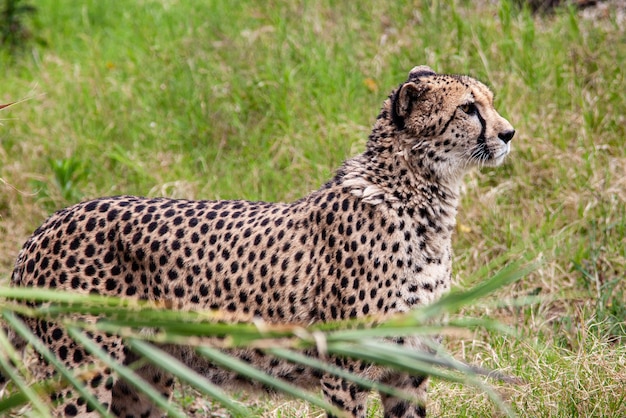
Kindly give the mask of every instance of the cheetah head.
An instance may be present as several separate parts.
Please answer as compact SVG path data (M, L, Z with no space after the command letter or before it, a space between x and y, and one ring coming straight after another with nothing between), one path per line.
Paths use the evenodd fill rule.
M393 122L399 132L401 150L412 167L417 170L428 170L439 177L457 179L473 166L496 166L501 164L510 151L510 142L515 132L511 124L496 111L493 102L494 96L488 87L473 78L466 76L436 74L432 69L426 66L419 66L410 71L408 80L399 87L391 97L391 113Z

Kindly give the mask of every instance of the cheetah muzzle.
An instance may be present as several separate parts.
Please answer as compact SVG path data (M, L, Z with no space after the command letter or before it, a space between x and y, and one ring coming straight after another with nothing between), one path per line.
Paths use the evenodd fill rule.
M509 152L514 129L494 108L492 91L469 76L442 75L420 65L385 101L372 130L365 152L346 161L322 188L291 204L241 201L197 201L121 196L83 202L55 213L26 241L18 257L12 277L13 286L33 286L167 302L186 310L221 310L238 322L260 318L270 323L308 323L400 312L434 301L451 287L451 245L462 175L475 166L499 166ZM272 375L304 385L320 384L326 398L353 416L365 417L368 392L338 378L283 362L259 352L242 350L238 355ZM160 416L160 411L123 381L103 371L89 382L90 390L118 416ZM69 368L98 363L58 325L29 318L28 325ZM417 399L425 399L427 379L381 368L342 360L342 366L359 371L362 375L409 392ZM170 348L170 352L220 386L241 382L234 373L218 368L194 354L192 348ZM424 405L381 394L386 417L424 417ZM128 363L133 355L118 336L95 334L93 338L115 358ZM137 371L163 394L170 393L173 380L154 367L146 366ZM61 392L66 400L56 407L56 415L93 416L84 402ZM43 361L37 365L36 375L44 379L54 373ZM420 345L405 338L405 344Z

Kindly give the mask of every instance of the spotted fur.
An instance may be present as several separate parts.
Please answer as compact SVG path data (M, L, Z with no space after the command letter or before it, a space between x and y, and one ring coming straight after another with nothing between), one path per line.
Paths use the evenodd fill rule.
M390 94L377 118L364 153L346 161L331 180L320 189L293 203L273 203L240 201L196 201L126 196L103 198L78 204L55 213L28 239L18 257L11 284L162 301L185 310L222 310L234 321L248 321L258 317L270 323L310 323L400 312L434 301L450 288L452 251L451 243L462 175L473 166L498 166L508 153L514 129L493 107L493 93L484 85L468 76L440 75L424 65L411 70L408 80ZM338 378L272 358L258 351L240 350L235 354L272 375L303 385L319 384L328 400L356 417L366 416L367 391ZM115 415L130 417L157 417L162 413L133 388L100 368L87 385ZM72 368L98 363L56 323L32 320L27 323L66 365ZM400 373L338 357L336 364L366 377L400 388L424 400L428 378ZM195 355L191 348L170 346L163 348L221 386L238 385L243 380ZM424 405L382 395L385 417L424 417ZM117 336L95 334L92 338L118 360L129 364L137 358ZM57 415L90 416L86 403L65 391L53 396L64 399L57 408ZM174 380L150 365L137 371L167 397ZM40 361L36 376L43 378L52 375L53 369ZM405 338L402 343L419 349L419 341Z

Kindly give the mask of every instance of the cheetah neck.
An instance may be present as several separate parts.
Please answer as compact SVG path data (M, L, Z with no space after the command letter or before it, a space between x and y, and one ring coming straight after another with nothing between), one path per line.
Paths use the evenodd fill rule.
M406 169L395 169L387 173L377 166L385 165L385 163L376 163L374 167L363 155L354 158L345 162L343 169L338 173L336 180L344 187L348 187L353 195L361 198L366 202L372 204L388 203L394 206L423 206L426 202L437 203L451 207L456 207L460 193L460 181L449 181L443 182L431 176L425 176L410 170L402 152L390 157L389 161L395 166L406 166Z
M446 178L438 176L427 168L430 164L417 165L409 163L410 144L415 143L415 138L411 138L396 126L391 115L391 103L389 98L384 104L369 137L366 152L345 162L343 167L337 174L336 179L354 195L373 205L384 203L393 207L414 207L441 206L454 217L458 203L462 175L451 175ZM422 156L425 163L428 156Z

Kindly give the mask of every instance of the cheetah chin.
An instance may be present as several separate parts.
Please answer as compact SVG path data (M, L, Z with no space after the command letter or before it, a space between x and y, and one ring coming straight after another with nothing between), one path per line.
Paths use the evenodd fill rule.
M494 108L492 92L483 84L468 76L438 74L427 66L418 66L385 100L363 153L345 161L330 181L311 194L291 204L243 201L196 201L126 196L95 199L56 212L24 243L12 275L12 286L53 288L83 294L93 293L155 301L184 310L220 310L228 320L309 324L340 319L389 315L433 302L450 288L453 234L462 177L472 167L500 165L509 152L515 130ZM127 417L156 417L162 414L144 395L115 375L74 342L59 323L27 318L26 323L65 365L71 369L89 367L94 371L86 386L115 415ZM365 418L368 391L339 377L271 357L262 351L241 349L230 352L269 374L303 386L320 386L327 400L350 415ZM424 417L427 376L417 376L346 358L332 358L337 366L411 394L414 402L381 393L385 417ZM240 387L245 380L233 372L219 368L190 347L166 345L165 350L218 385ZM94 333L88 336L117 360L129 365L138 358L117 335ZM64 388L52 396L63 400L55 405L55 416L96 416L91 407ZM170 396L174 380L156 366L144 364L136 372L165 396ZM50 378L55 370L41 359L31 370L38 379ZM418 338L403 338L396 342L421 350ZM263 389L248 381L246 387Z

